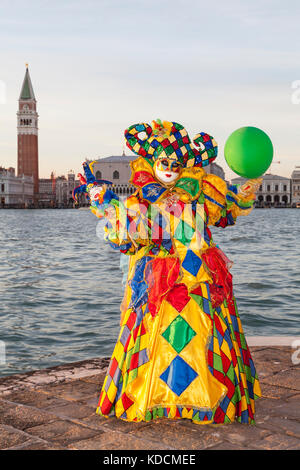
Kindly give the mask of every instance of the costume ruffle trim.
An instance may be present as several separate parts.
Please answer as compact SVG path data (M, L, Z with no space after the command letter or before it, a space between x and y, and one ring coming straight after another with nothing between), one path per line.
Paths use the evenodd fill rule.
M251 418L247 412L243 412L241 416L236 416L235 420L231 420L226 415L222 421L218 420L216 410L200 410L196 408L193 408L176 405L172 405L169 407L162 407L158 406L147 410L144 417L141 415L129 420L125 411L119 418L125 421L136 422L144 421L147 422L153 421L159 419L170 419L174 420L179 419L188 419L197 424L225 424L232 423L236 421L243 424L255 424L255 420ZM102 414L100 406L96 408L96 413L106 418L115 416L114 409L113 407L109 415Z

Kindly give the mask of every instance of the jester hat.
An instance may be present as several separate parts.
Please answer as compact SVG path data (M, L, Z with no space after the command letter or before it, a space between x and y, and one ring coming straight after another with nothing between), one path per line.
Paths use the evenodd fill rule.
M183 167L203 167L213 162L217 155L218 146L213 137L203 132L198 133L192 142L196 145L193 146L186 130L182 125L175 122L162 121L158 119L152 122L152 126L146 123L135 124L125 130L126 145L135 153L143 157L152 165L157 158L175 158L181 163ZM139 137L139 133L146 133L146 137L143 139Z

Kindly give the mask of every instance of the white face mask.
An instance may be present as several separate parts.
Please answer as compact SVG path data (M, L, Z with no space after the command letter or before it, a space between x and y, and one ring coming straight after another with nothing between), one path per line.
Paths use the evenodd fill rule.
M158 180L165 184L169 184L173 182L179 177L179 173L168 170L160 170L156 168L155 167L154 173L155 171L155 176L156 176Z

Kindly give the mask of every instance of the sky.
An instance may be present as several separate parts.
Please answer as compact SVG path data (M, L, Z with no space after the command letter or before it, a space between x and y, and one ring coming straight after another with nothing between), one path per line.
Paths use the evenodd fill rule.
M124 148L124 131L129 125L158 118L183 124L192 139L200 130L213 135L220 147L216 162L224 168L227 177L235 176L225 162L223 151L226 140L235 129L248 125L262 128L272 140L275 152L271 173L289 177L296 164L300 165L300 39L299 31L300 2L292 0L226 0L151 0L46 0L0 0L0 166L8 167L17 165L16 115L19 95L25 72L25 63L29 63L29 69L37 102L39 117L39 157L40 177L49 177L52 170L58 175L64 174L70 170L81 171L81 163L87 158L93 159L113 155L121 155Z

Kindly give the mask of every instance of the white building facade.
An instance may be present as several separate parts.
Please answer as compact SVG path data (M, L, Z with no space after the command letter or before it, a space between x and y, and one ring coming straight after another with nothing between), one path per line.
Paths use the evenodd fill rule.
M15 172L14 168L3 169L5 168L0 168L0 207L26 207L31 206L34 202L34 181L32 176L28 176L24 175L16 177Z
M292 198L291 203L292 201L292 206L295 206L300 204L300 166L296 166L295 170L292 172L291 179L291 193Z
M113 186L109 186L109 189L114 189L112 190L117 194L131 195L135 190L135 187L129 183L131 175L131 171L130 162L135 160L138 157L134 155L129 156L125 155L120 156L112 156L96 160L93 166L93 171L96 179L104 179L112 182Z
M256 204L258 206L264 207L265 206L284 207L291 204L291 180L288 178L276 175L268 174L263 175L263 181L257 193ZM232 184L243 184L248 180L245 178L239 177L232 180Z

